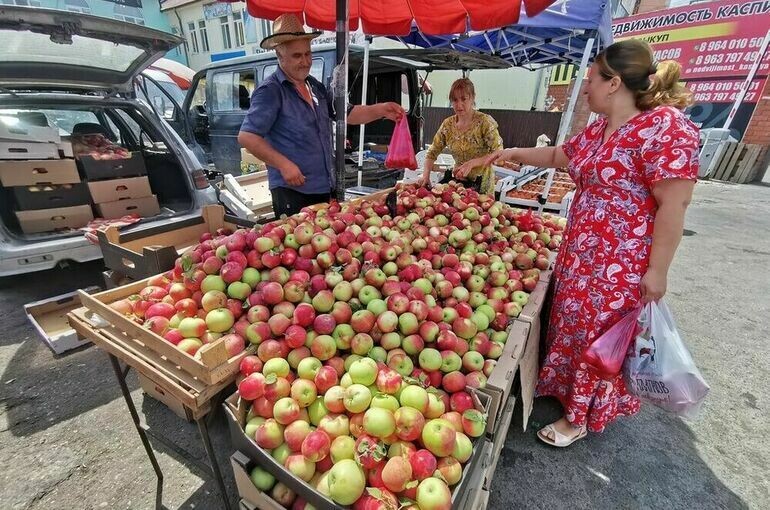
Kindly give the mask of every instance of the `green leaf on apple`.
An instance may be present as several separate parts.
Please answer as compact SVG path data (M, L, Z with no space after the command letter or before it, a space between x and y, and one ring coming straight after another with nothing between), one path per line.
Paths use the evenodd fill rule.
M271 373L265 377L265 384L274 384L277 380L278 377L277 376L275 373Z
M410 480L405 486L406 489L410 489L418 486L419 484L420 483L416 480Z
M190 254L186 254L181 257L181 264L183 272L188 272L192 269L193 265L193 262L192 257Z
M447 480L446 479L441 472L437 469L433 474L432 476L448 484Z

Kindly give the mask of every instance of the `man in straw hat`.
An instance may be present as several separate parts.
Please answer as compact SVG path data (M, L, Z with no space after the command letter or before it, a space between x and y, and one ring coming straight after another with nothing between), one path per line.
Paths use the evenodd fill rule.
M292 14L283 14L273 22L273 34L262 40L260 46L265 49L275 49L280 67L253 92L249 111L241 127L238 139L241 146L266 163L275 216L294 214L306 206L328 201L337 182L332 159L333 154L331 122L335 117L332 96L323 84L310 75L312 57L310 41L319 36L321 32L306 32L299 18ZM347 121L351 124L363 124L382 118L398 120L405 112L398 103L389 102L371 105L360 105L349 107Z

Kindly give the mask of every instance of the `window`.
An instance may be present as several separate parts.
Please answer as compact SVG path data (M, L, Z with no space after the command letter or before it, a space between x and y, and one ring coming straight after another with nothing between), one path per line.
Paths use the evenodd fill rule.
M90 7L86 0L65 0L64 4L67 11L84 13L85 14L89 14L92 12Z
M206 24L205 20L199 20L198 24L199 28L201 48L203 52L210 52L209 40L208 40Z
M550 85L569 85L577 73L577 67L573 65L561 64L552 68L552 71L550 79Z
M232 42L230 29L229 18L228 16L223 16L219 18L221 25L221 30L223 46L224 49L230 49L233 47Z
M263 80L265 80L277 70L277 64L269 64L264 67L263 74Z
M261 21L261 26L262 38L269 37L267 36L272 35L272 26L271 21L263 19Z
M231 111L248 110L250 105L250 100L251 94L256 87L255 72L249 69L240 71L219 73L213 76L213 99L214 103L213 108L214 111Z
M189 38L189 42L190 48L192 53L199 53L198 35L196 31L195 23L190 22L192 23L188 23Z
M123 21L139 25L145 25L145 22L143 14L140 8L116 4L114 7L114 18Z
M234 11L232 14L234 22L235 44L238 48L245 45L245 39L243 17L243 11Z
M0 0L0 4L7 5L25 6L36 7L41 7L41 2L38 0Z
M612 8L612 18L620 18L632 15L636 4L636 0L612 0L611 6Z

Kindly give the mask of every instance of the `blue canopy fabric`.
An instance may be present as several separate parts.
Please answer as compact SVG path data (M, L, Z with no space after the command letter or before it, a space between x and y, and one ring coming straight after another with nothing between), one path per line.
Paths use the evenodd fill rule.
M490 54L504 58L514 66L530 68L559 64L580 64L587 41L591 38L596 39L591 54L592 58L612 43L610 4L609 0L558 0L547 9L530 19L523 10L518 24L481 32L471 32L441 36L427 36L414 27L409 35L390 37L406 44L427 48L445 47L458 51Z

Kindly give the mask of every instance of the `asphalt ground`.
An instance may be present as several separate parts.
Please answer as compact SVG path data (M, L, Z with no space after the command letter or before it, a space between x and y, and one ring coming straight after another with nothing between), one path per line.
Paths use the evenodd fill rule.
M647 405L638 416L618 420L601 435L592 435L563 451L540 444L534 436L537 428L559 417L559 408L553 401L537 400L528 431L522 431L519 408L507 437L491 488L489 508L603 508L697 508L702 509L767 508L770 501L770 414L768 354L770 331L770 186L699 183L687 217L685 235L670 274L668 296L679 330L712 389L699 420L687 422ZM0 495L1 509L31 509L154 508L156 479L130 417L106 354L91 345L56 358L37 336L24 315L23 304L101 282L102 262L96 262L30 275L0 279ZM134 375L129 375L129 386L138 409L153 432L178 445L173 449L153 439L165 477L162 503L168 508L222 508L218 493L197 464L207 460L195 425L184 422L162 405L142 394ZM237 499L228 460L231 449L222 413L211 423L211 432L233 504Z

